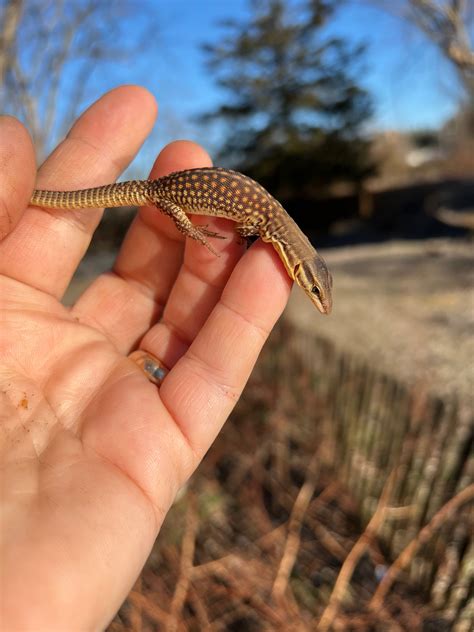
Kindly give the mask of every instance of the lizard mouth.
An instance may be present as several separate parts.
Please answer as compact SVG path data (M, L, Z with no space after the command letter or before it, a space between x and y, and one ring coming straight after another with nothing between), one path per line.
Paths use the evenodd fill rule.
M332 301L325 298L323 299L317 296L310 291L305 290L305 292L311 300L311 301L322 315L329 315L332 310Z

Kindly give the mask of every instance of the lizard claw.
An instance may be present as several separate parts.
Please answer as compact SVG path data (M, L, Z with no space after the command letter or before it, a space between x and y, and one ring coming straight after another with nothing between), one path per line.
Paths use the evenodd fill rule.
M225 240L226 238L225 236L213 231L211 231L207 229L207 225L203 225L205 226L199 226L199 229L202 234L208 237L221 239Z
M219 257L221 256L211 245L204 237L201 240L200 238L200 243L206 247L208 251L209 251L214 255L217 257Z

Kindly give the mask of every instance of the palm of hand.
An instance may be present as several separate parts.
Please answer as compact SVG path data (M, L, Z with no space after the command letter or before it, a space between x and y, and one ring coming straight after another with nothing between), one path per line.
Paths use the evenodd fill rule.
M3 618L11 628L69 629L72 619L80 629L103 627L116 611L146 560L163 518L176 493L196 467L236 402L264 341L287 299L290 284L275 254L257 243L241 259L242 249L227 222L217 219L216 227L229 238L217 244L223 254L217 259L198 244L184 244L172 225L154 209L142 209L128 233L112 272L98 278L70 310L59 301L89 241L100 212L51 212L26 208L35 175L31 143L18 123L4 118L0 160L8 166L0 176L0 190L13 192L3 201L5 238L0 245L0 316L2 325L0 389L2 426L2 523L0 527L4 594L1 603ZM38 186L45 188L77 188L111 181L124 168L146 136L154 118L155 106L150 96L137 88L122 88L109 93L87 111L40 170ZM209 164L205 152L190 143L175 143L161 152L151 177L174 170ZM138 345L156 355L171 369L159 391L126 356Z
M140 451L133 439L134 426L141 424L138 442L148 421L159 419L159 395L133 363L125 358L103 332L84 323L53 297L9 279L2 279L2 368L3 454L4 462L15 468L19 461L29 461L33 469L25 468L21 477L16 476L9 481L8 490L13 494L16 486L25 492L33 482L32 492L37 491L39 469L43 469L40 487L54 489L66 482L64 468L101 463L128 478L132 477L139 487L142 483L139 471L133 472L133 464ZM126 437L120 422L121 411L126 414Z
M32 601L31 589L41 607L44 626L59 629L77 615L70 606L90 603L92 591L83 589L84 577L96 573L103 576L109 571L110 560L98 538L114 540L127 560L127 572L136 576L145 561L149 545L180 482L170 458L180 448L185 451L189 448L176 431L171 452L167 452L169 436L163 435L160 420L165 427L170 423L156 390L132 362L122 356L104 334L90 326L82 324L54 298L5 278L0 289L2 300L2 386L1 399L2 421L2 505L8 509L2 514L2 566L14 601L4 614L23 627L36 629L39 614L33 609L26 618L20 604ZM109 593L109 601L98 620L109 619L124 595ZM64 599L57 585L63 581L65 568L75 591ZM158 480L158 460L162 468L164 479ZM95 626L97 620L95 615L84 627ZM34 588L24 581L29 577L34 578ZM132 545L134 525L138 537ZM7 510L14 511L14 521Z

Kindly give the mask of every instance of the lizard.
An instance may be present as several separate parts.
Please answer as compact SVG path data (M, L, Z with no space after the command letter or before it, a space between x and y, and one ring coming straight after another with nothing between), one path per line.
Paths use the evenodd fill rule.
M282 206L265 188L249 177L238 172L222 168L196 168L177 172L152 180L137 180L121 182L81 190L65 191L33 190L31 205L45 208L74 210L85 208L154 205L173 220L179 231L186 236L196 240L217 255L207 238L224 238L223 236L204 227L194 225L187 215L192 214L228 218L237 223L236 232L243 238L259 237L265 242L271 243L279 255L290 278L298 284L322 314L330 314L332 307L332 277L324 261L295 222Z

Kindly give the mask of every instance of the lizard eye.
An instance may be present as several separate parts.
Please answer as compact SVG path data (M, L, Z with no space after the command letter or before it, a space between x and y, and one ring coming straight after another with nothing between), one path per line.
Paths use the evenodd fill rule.
M313 287L312 285L311 291L312 293L317 295L319 298L321 294L319 287L318 289L318 286L314 285Z

